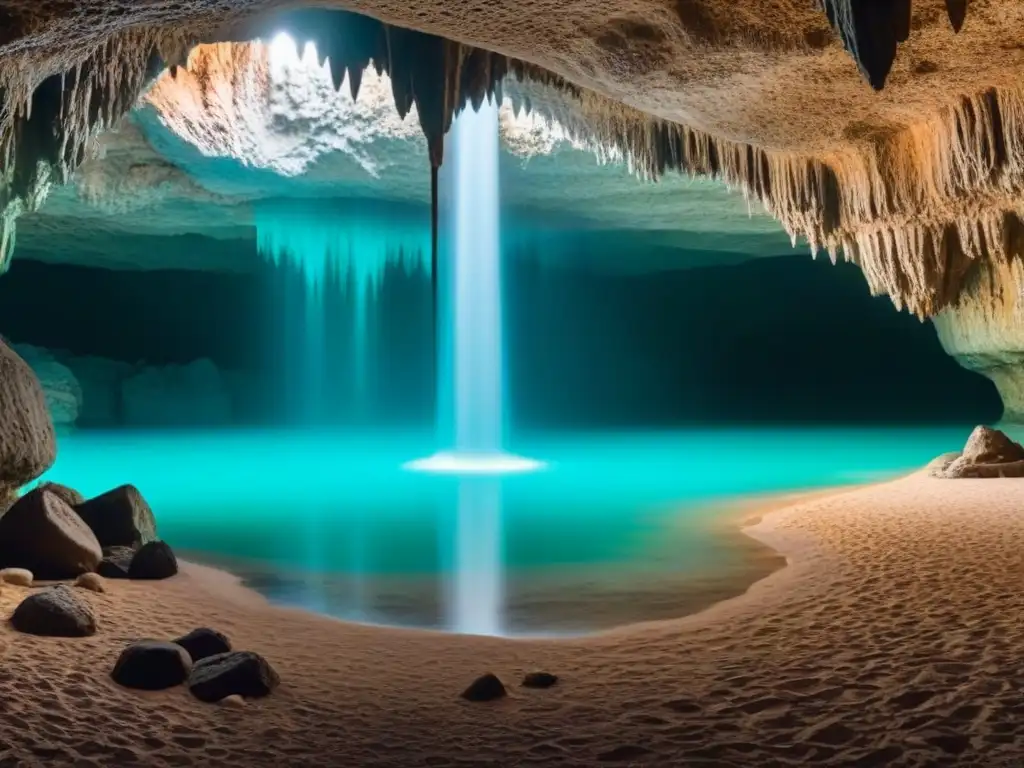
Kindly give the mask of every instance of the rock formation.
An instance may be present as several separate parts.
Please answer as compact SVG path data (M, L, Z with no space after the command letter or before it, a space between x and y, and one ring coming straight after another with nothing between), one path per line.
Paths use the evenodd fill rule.
M4 341L0 339L0 500L5 508L17 490L49 469L56 457L56 442L53 424L42 387L32 370Z
M969 437L962 452L941 456L929 465L929 473L936 477L951 479L970 478L1024 477L1024 447L1011 439L1003 432L982 425L975 428Z
M967 287L955 304L937 315L933 321L944 349L964 367L982 374L994 382L1003 401L1005 422L1024 423L1024 267L1018 259L1010 261L981 264L973 273Z
M91 529L59 496L44 489L37 488L22 496L0 519L0 566L29 569L37 578L47 580L71 579L82 573L94 571L100 563L102 553L100 545Z
M473 6L454 12L444 4L366 0L338 3L368 16L337 10L307 11L269 20L270 0L236 6L207 1L123 7L115 22L103 13L74 15L62 5L9 2L0 52L0 89L9 108L0 110L0 154L6 157L0 206L6 223L0 251L11 251L14 217L39 206L51 182L63 182L88 155L90 136L123 116L163 65L183 65L193 42L256 37L282 25L330 60L335 87L358 93L367 66L388 74L398 115L416 111L432 164L442 162L443 137L456 111L499 90L506 75L560 97L559 120L591 142L618 151L646 176L676 170L721 178L758 200L797 238L862 265L871 289L924 317L956 302L970 264L1016 258L1021 225L1017 204L1024 181L1024 147L1018 140L1024 115L1017 50L1024 20L1015 0L968 5L962 0L895 0L891 3L823 2L705 0L668 6L653 0L636 0L626 7L597 3L529 2L506 7ZM202 82L209 69L191 73Z

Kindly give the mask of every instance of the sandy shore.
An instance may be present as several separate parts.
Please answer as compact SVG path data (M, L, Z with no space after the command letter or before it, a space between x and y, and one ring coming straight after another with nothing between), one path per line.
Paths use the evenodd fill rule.
M353 626L293 610L274 608L224 574L196 567L165 583L112 583L109 595L86 595L100 615L101 631L91 639L61 640L20 636L5 627L0 635L0 765L291 766L598 766L606 763L639 766L901 765L1018 766L1024 749L1024 480L936 480L918 474L889 483L839 492L770 511L749 533L786 556L790 565L754 585L747 593L689 617L563 641L513 641ZM262 652L279 670L284 683L274 695L240 710L198 703L183 689L146 695L118 688L107 677L123 642L140 637L169 637L202 624L222 629L241 647ZM457 694L477 675L490 670L512 685L510 699L486 705L463 702ZM554 671L562 681L547 692L515 687L524 671ZM9 613L25 591L4 586L0 609Z

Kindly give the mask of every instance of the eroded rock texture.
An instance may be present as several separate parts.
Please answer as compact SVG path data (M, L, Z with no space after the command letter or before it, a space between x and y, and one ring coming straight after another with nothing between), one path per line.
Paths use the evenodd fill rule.
M957 302L933 318L943 348L964 367L986 376L996 385L1004 405L1003 420L1014 423L1024 423L1024 266L1018 258L1004 262L986 263L978 266Z
M826 0L818 6L801 0L689 0L685 2L569 3L552 0L453 7L448 3L359 0L336 4L365 14L319 11L270 19L270 1L243 4L209 0L183 4L160 0L111 8L104 0L74 4L9 2L0 47L0 153L6 158L0 206L7 220L39 203L50 180L62 180L86 156L89 135L126 111L162 63L179 64L194 41L250 38L287 25L299 38L310 38L331 61L336 84L357 92L365 66L389 73L396 108L403 115L415 105L434 163L441 161L442 137L456 110L493 93L507 73L562 95L569 121L598 144L617 147L647 176L673 170L720 177L764 204L796 238L861 264L874 291L923 316L937 312L957 298L968 263L1017 256L1018 202L1023 186L1019 41L1024 31L1024 8L1014 0L994 0L969 6L960 0L900 0L884 4ZM873 86L886 85L880 96L859 76L858 66ZM9 252L13 229L8 225L2 238Z
M938 458L929 465L929 472L934 476L947 479L974 478L1024 477L1024 448L1001 431L981 425L973 430L966 443L962 452L946 455Z
M6 497L50 468L56 457L56 442L54 428L43 389L34 371L0 338L0 494Z

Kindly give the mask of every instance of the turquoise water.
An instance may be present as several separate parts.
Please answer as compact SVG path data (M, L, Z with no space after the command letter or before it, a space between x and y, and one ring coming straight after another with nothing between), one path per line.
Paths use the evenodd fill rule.
M622 582L661 578L668 570L680 584L693 575L734 566L744 554L723 543L715 522L714 500L735 496L870 481L918 468L936 455L962 445L970 428L932 429L694 430L667 432L554 434L521 440L510 446L516 453L548 462L545 471L501 478L461 478L404 472L401 464L434 451L431 435L404 433L211 432L207 433L79 433L61 438L57 463L47 476L91 495L128 481L138 486L154 509L162 537L194 559L230 567L272 598L349 618L444 627L445 584L452 580L459 531L478 514L497 515L496 541L479 543L500 553L509 592L543 583L546 606L557 600L572 601L572 589L586 589L590 600ZM544 622L521 605L509 605L518 626L543 629ZM584 629L587 611L568 623Z

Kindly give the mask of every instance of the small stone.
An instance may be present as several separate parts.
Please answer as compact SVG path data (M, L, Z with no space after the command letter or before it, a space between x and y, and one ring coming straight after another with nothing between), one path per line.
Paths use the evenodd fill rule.
M85 573L78 576L74 582L74 586L89 590L98 593L106 593L105 580L97 573Z
M129 547L115 546L102 549L103 557L97 568L97 572L105 578L116 579L127 579L131 563L135 555L135 550Z
M232 651L203 659L194 665L188 681L189 689L195 697L205 702L213 703L232 695L256 698L266 696L279 685L280 678L267 661L261 655L248 651Z
M31 571L23 568L5 568L0 571L0 582L6 583L11 585L25 587L31 587L34 581L34 577Z
M231 643L224 634L209 628L197 628L183 636L173 640L174 643L183 647L190 656L193 662L197 662L203 659L232 651Z
M474 681L461 695L465 700L476 702L482 702L494 700L505 697L507 693L504 685L497 676L491 673L487 673Z
M154 517L151 509L137 488L132 485L122 485L94 498L75 505L75 510L92 530L102 547L123 546L137 548L156 539L156 526Z
M238 695L229 695L220 700L218 703L225 707L238 709L245 708L247 704L244 698Z
M193 664L183 648L176 644L162 641L150 640L142 640L130 644L121 653L111 674L115 682L126 687L144 690L162 690L182 684L188 677Z
M545 689L554 686L558 681L558 677L552 673L542 672L534 672L526 674L523 679L521 685L528 688Z
M178 563L172 549L165 541L153 541L144 545L135 553L128 570L128 578L133 579L145 579L150 580L170 578L178 573Z
M11 624L18 631L29 634L58 637L82 637L94 634L96 630L96 620L90 606L79 597L66 585L58 585L33 594L24 599L16 608L11 617Z

